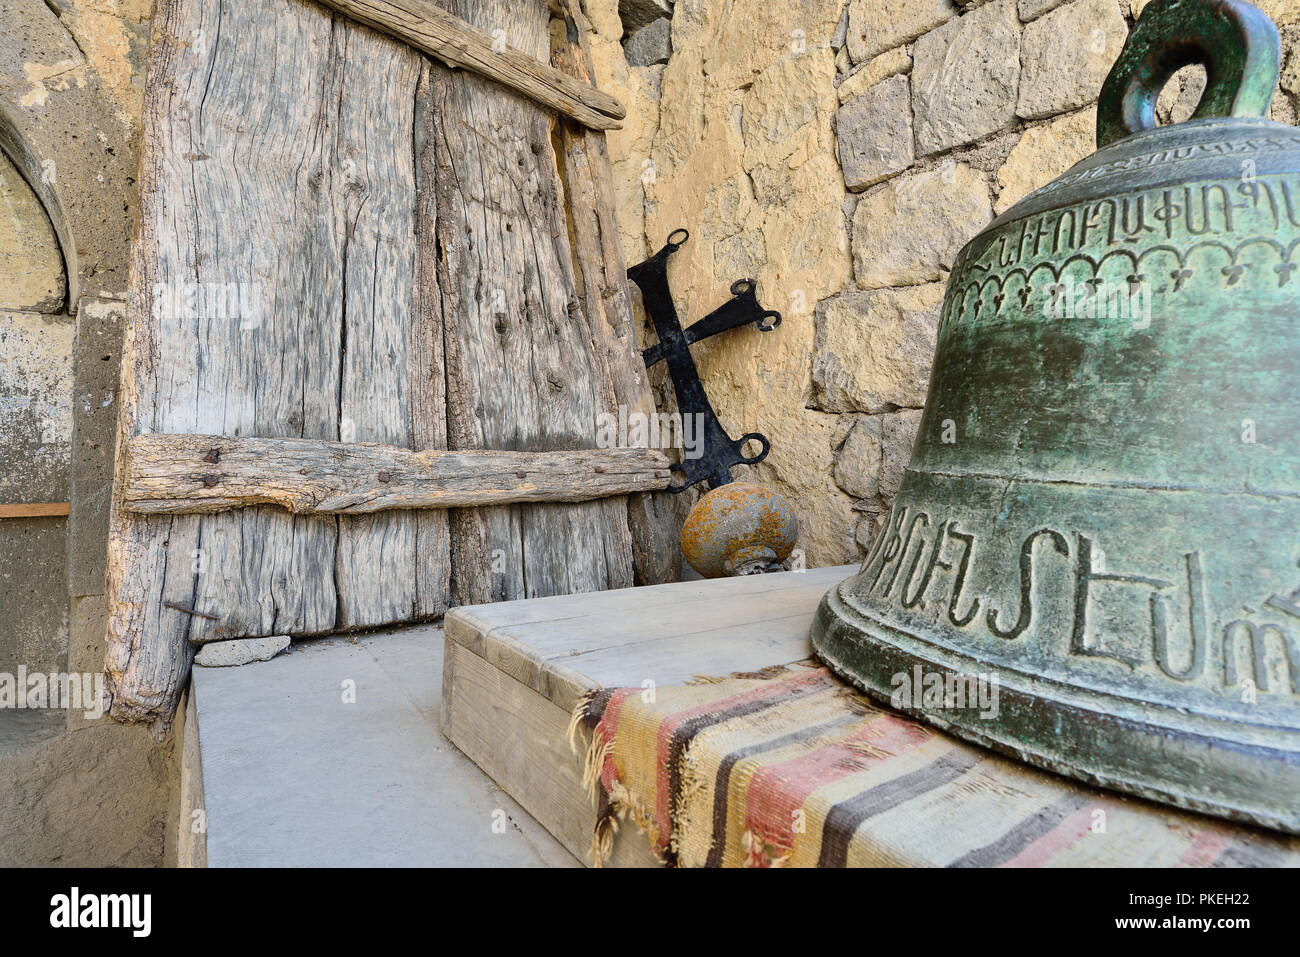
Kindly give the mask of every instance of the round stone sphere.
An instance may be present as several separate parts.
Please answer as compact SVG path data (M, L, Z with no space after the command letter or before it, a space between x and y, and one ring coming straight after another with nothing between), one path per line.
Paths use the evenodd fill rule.
M680 538L682 552L688 563L703 576L711 578L750 574L765 571L788 558L797 540L798 524L792 508L784 497L770 488L749 483L731 483L712 490L702 496L692 509L683 526Z

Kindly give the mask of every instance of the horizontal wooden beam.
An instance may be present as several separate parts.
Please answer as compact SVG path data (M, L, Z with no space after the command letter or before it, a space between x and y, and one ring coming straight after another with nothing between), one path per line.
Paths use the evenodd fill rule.
M667 458L659 450L626 448L548 452L412 450L383 445L296 439L234 438L222 436L143 434L129 440L122 500L124 509L138 513L212 513L256 505L279 505L295 513L366 514L385 510L472 507L527 502L577 502L667 488L670 477Z
M70 503L65 502L57 503L0 504L0 519L63 516L68 516L70 512Z
M591 128L603 130L620 128L627 111L617 99L530 56L512 48L437 6L429 0L317 0L323 5L437 58L449 66L466 69L488 78Z

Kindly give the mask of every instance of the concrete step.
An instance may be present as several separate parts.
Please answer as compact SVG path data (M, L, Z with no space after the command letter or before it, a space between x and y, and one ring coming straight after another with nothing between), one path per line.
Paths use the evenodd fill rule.
M226 668L194 668L190 703L183 787L182 857L190 863L219 867L296 866L466 866L499 867L576 866L580 863L525 811L439 733L437 723L441 702L443 635L439 627L429 626L299 642L274 660ZM206 834L184 824L206 825Z

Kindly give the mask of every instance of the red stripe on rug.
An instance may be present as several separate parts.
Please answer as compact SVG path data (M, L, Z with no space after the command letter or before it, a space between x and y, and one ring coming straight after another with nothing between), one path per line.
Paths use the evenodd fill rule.
M721 721L726 720L726 711L763 701L775 700L812 684L834 682L826 668L794 672L789 677L764 680L752 689L721 699L713 700L664 717L657 730L657 754L658 766L655 809L656 820L665 847L671 832L671 803L670 786L672 741L676 731L690 719L715 713Z
M916 723L888 714L884 714L864 724L845 737L794 758L761 767L753 775L748 786L745 818L746 828L761 838L765 844L785 850L793 847L795 811L801 808L815 791L834 782L905 754L930 738L930 734ZM889 753L885 755L869 755L849 747L853 743L867 743Z
M602 744L614 740L623 704L641 689L633 688L621 688L612 692L610 699L598 723L593 738ZM612 750L602 765L600 779L605 790L608 794L618 780L617 769Z
M1193 839L1192 845L1180 856L1177 866L1184 867L1209 867L1215 862L1232 841L1225 833L1214 830L1206 829L1198 832Z

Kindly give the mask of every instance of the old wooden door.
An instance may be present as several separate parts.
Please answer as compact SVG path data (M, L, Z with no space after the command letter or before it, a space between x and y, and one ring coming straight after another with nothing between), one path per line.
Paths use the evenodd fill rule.
M454 70L328 10L299 0L159 0L155 17L145 112L140 233L135 247L119 438L119 485L130 438L149 433L308 439L423 449L575 450L593 447L597 414L616 404L607 335L580 297L553 137L557 120L546 109L482 76ZM623 587L635 580L626 499L351 515L294 514L266 505L213 514L139 515L123 509L119 489L110 536L108 681L114 715L132 721L171 714L196 643L216 636L311 635L437 616L451 604ZM547 0L447 0L446 9L540 60L549 59ZM219 448L209 458L217 481Z

